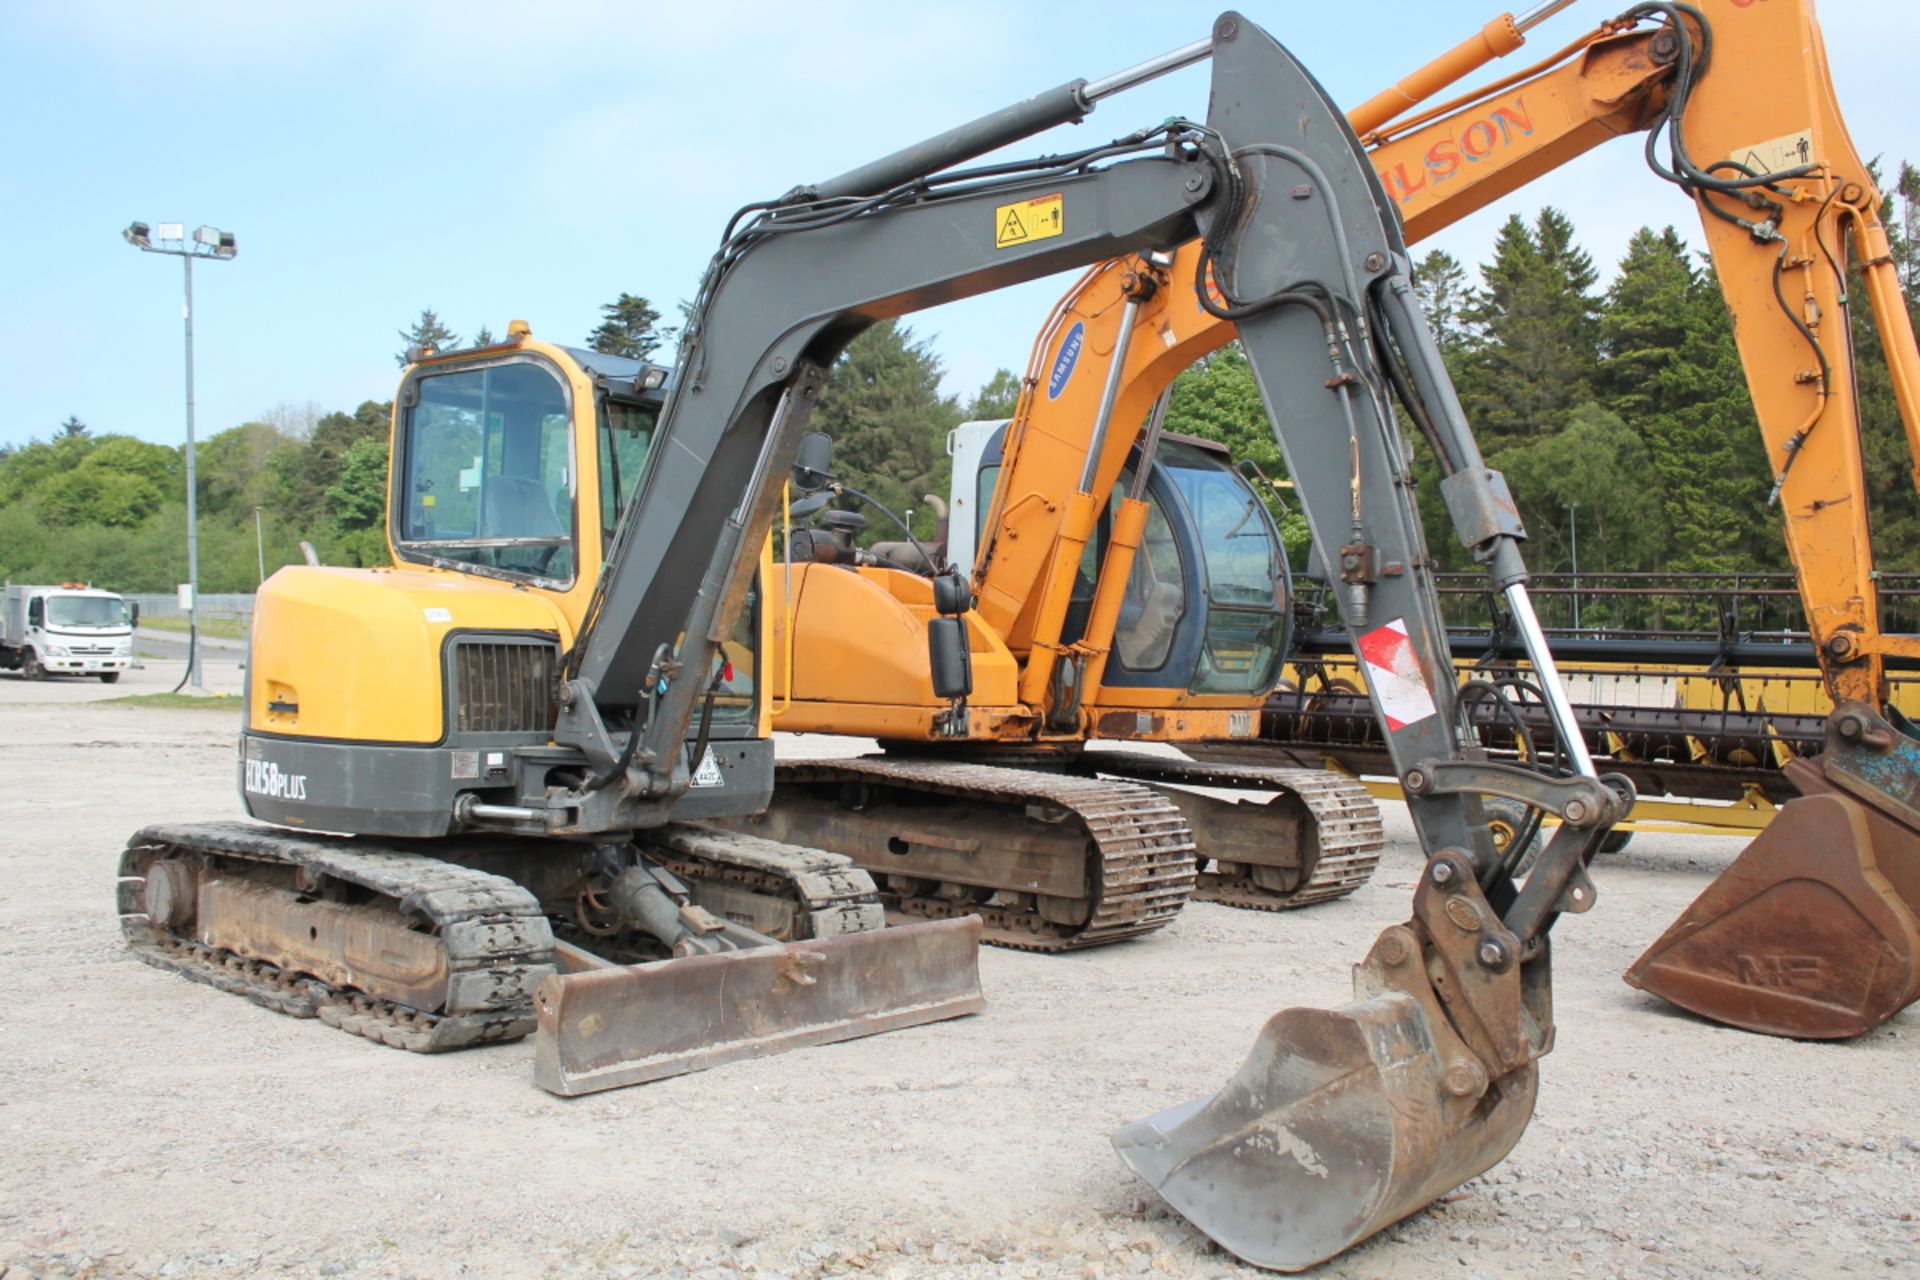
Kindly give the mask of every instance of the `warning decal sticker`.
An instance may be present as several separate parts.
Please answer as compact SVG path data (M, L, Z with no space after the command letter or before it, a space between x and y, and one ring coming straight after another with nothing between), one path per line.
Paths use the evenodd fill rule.
M1006 248L1060 235L1064 232L1063 195L1056 193L998 207L995 211L995 248Z
M1436 714L1437 709L1418 662L1403 619L1395 619L1360 636L1357 641L1369 689L1389 728L1394 731Z
M1749 146L1736 149L1731 158L1755 176L1797 168L1813 163L1813 151L1810 131L1803 130Z

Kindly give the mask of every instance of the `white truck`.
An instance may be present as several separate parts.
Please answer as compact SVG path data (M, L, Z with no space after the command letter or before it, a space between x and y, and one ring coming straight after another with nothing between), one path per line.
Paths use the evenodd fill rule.
M31 681L53 674L96 676L104 683L115 683L132 662L132 638L138 610L117 594L81 585L33 586L6 584L4 609L0 611L0 669L18 671Z

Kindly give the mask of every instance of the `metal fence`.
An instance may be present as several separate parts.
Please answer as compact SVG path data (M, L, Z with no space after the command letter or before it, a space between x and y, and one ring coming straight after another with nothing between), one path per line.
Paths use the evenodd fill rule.
M215 616L251 619L254 609L254 593L202 593L199 598L199 611L203 617ZM138 604L142 618L186 617L187 611L180 607L177 595L173 593L125 594L124 599Z

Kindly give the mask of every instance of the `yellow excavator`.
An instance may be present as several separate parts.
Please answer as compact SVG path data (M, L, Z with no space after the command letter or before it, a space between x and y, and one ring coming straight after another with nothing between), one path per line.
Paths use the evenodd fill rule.
M1640 4L1522 70L1430 107L1423 103L1473 69L1519 46L1522 26L1563 5L1490 22L1479 34L1346 115L1413 243L1607 140L1641 135L1654 173L1680 187L1698 206L1771 460L1798 588L1833 711L1818 753L1786 766L1805 798L1788 803L1772 826L1630 970L1627 980L1702 1015L1756 1032L1838 1039L1875 1027L1920 996L1920 745L1889 699L1886 659L1920 655L1920 638L1884 632L1879 620L1849 328L1855 270L1882 340L1908 443L1920 457L1920 360L1880 219L1881 196L1847 135L1809 0ZM1178 371L1235 337L1233 320L1207 292L1177 287L1209 260L1203 244L1185 244L1169 255L1131 255L1095 267L1059 302L1037 341L1003 453L979 465L980 548L972 560L976 643L1028 644L1027 671L1073 669L1055 683L1096 707L1111 693L1116 618L1155 576L1151 552L1132 573L1142 515L1107 499L1142 422L1150 456L1158 404ZM810 628L804 596L796 629L794 727L861 723L860 676L885 664L874 655L836 681L819 679L839 662L824 618ZM1082 560L1100 566L1091 625L1079 633L1032 629L1034 619L1058 615ZM1367 586L1380 572L1350 537L1321 535L1335 596ZM1542 738L1590 756L1607 745L1601 731L1558 738ZM1058 692L1032 676L1021 687L1045 718ZM1187 737L1230 744L1241 734L1193 719ZM1081 718L1081 733L1128 737L1125 721ZM1360 653L1355 665L1378 699L1380 672ZM1322 755L1306 748L1277 755L1287 764L1320 764ZM896 598L908 598L887 572L861 568ZM1223 777L1250 757L1237 745L1217 767ZM886 860L849 846L856 859L884 874ZM799 695L812 679L827 690L815 706ZM945 705L922 679L920 705Z
M538 1082L568 1094L973 1011L977 920L969 916L880 931L872 880L842 858L711 826L764 807L774 786L765 667L778 580L764 559L786 479L805 494L831 479L830 444L805 427L833 359L874 321L1089 263L1201 246L1183 288L1236 324L1314 529L1365 562L1339 604L1364 659L1394 679L1380 714L1428 860L1407 922L1386 931L1356 975L1354 1004L1277 1014L1228 1090L1117 1134L1125 1159L1229 1250L1264 1266L1299 1269L1330 1257L1502 1159L1526 1126L1553 1031L1548 935L1558 916L1594 905L1586 864L1632 803L1632 787L1579 759L1571 776L1480 760L1466 739L1395 402L1437 440L1454 529L1519 618L1530 658L1552 681L1553 661L1528 605L1521 528L1503 478L1483 465L1416 300L1394 212L1357 139L1313 78L1258 26L1227 12L1203 39L1108 77L1074 81L844 174L744 208L728 225L692 306L679 364L670 372L544 345L518 324L501 346L416 360L396 400L388 521L393 564L368 571L296 566L267 582L257 606L238 779L252 823L172 824L136 833L122 859L118 901L129 946L146 961L262 1004L412 1050L447 1049L535 1033ZM1214 76L1207 121L1168 120L1070 154L966 169L967 162L1089 111L1124 88L1206 59ZM943 574L917 636L951 711L972 680L967 582ZM1539 806L1561 822L1522 884L1494 848L1481 803L1494 796Z

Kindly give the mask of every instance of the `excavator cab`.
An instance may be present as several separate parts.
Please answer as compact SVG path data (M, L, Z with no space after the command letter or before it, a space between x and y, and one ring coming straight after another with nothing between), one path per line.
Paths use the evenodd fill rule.
M1162 433L1144 489L1150 509L1123 594L1097 704L1102 708L1132 707L1149 691L1177 694L1255 694L1270 688L1287 648L1292 578L1274 519L1221 444L1196 437ZM968 423L955 430L953 491L957 510L963 494L977 521L959 554L977 546L1002 468L1008 422ZM1106 557L1122 497L1134 488L1141 457L1136 446L1082 555L1062 630L1062 644L1076 644L1085 636L1100 567Z

